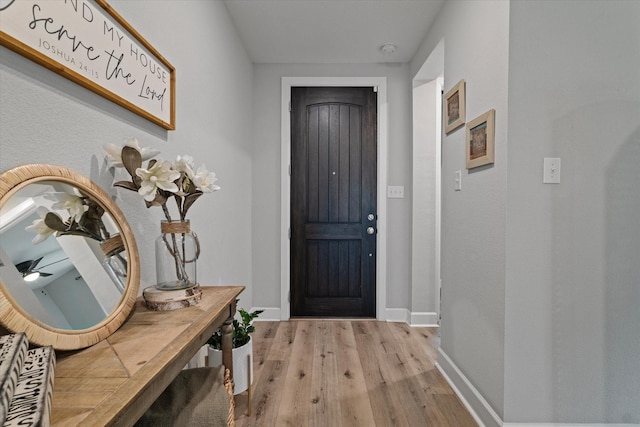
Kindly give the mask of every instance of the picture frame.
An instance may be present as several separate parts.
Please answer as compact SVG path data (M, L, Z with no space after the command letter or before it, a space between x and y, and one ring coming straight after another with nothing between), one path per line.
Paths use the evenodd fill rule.
M0 0L0 45L9 49L158 125L168 130L175 130L175 68L121 16L104 0L85 0L81 1L53 0L42 1L34 0Z
M485 165L494 163L495 154L495 110L491 109L473 120L467 123L466 128L466 168L470 169Z
M464 125L466 118L466 107L465 80L459 80L446 94L444 100L444 121L445 133L449 133L463 125Z

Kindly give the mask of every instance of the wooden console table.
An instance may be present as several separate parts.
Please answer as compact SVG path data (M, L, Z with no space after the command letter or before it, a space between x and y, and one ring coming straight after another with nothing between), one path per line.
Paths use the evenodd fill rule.
M223 351L227 366L231 366L231 324L236 308L236 299L245 286L202 287L202 300L195 306L172 311L150 311L143 306L141 297L136 303L133 313L121 328L105 340L91 347L75 352L56 352L57 359L51 417L51 424L61 426L105 426L109 425L132 426L165 389L195 354L206 342L216 329L224 324L227 334L223 339Z

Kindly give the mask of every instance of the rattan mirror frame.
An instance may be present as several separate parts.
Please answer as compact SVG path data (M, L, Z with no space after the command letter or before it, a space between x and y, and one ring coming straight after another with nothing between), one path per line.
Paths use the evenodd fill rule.
M42 346L50 345L57 350L75 350L93 345L107 338L124 323L134 306L138 294L140 274L139 267L139 255L133 233L120 209L104 190L84 176L64 167L42 164L28 164L11 169L0 174L0 208L16 192L29 184L44 181L59 181L76 187L99 203L112 217L120 229L128 259L127 283L120 302L113 312L95 326L80 330L70 330L54 328L39 321L25 313L12 297L0 276L0 325L10 332L25 332L30 342Z

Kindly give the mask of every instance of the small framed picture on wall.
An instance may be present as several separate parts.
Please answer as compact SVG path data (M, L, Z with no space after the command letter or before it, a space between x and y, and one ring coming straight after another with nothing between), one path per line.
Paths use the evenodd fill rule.
M495 127L495 110L492 109L466 124L466 168L470 169L481 166L494 163L494 149Z
M465 101L465 80L461 80L447 92L444 99L444 121L445 133L449 133L461 126L465 123L465 112L466 108Z

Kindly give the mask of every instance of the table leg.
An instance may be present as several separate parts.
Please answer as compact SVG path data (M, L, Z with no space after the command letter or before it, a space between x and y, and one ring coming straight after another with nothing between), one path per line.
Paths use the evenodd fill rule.
M221 330L222 334L222 362L226 369L229 369L230 375L231 380L233 380L233 368L232 345L233 317L231 317L226 320L222 326Z

